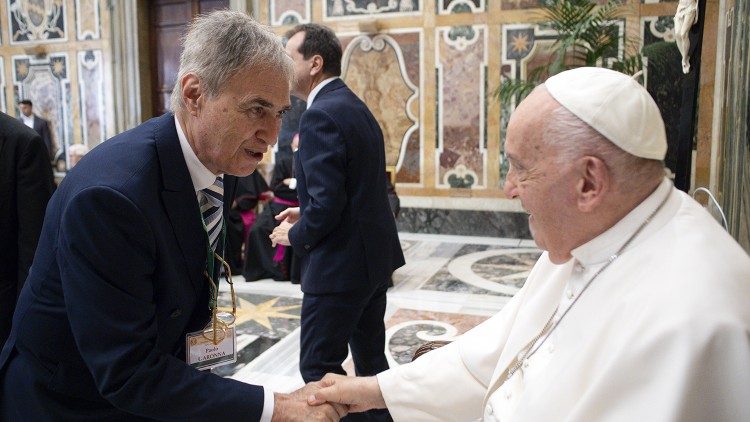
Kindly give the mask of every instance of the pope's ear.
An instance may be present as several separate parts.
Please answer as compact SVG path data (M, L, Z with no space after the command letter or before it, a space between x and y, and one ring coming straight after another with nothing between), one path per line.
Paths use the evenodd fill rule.
M581 212L590 212L597 208L602 202L604 194L610 190L611 186L611 176L605 163L601 159L591 156L585 156L578 159L579 176L580 178L577 185L578 207Z
M186 111L192 115L197 115L200 109L202 102L202 87L200 79L194 73L187 73L182 78L180 82L180 87L182 99L185 106Z

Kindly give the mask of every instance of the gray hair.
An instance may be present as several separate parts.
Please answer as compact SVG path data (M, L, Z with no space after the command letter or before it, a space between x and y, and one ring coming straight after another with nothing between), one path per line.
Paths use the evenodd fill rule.
M293 63L286 53L280 38L267 27L257 22L245 13L227 10L219 10L195 18L189 26L189 29L183 40L183 49L180 59L180 65L175 85L171 95L171 108L173 113L184 108L179 82L186 73L193 73L197 75L208 98L214 98L220 94L227 80L243 68L253 65L262 66L284 75L291 85L294 78Z
M558 105L549 116L541 139L545 145L556 147L559 152L555 160L560 164L570 162L584 156L594 156L602 160L609 170L613 177L616 189L626 187L630 190L638 190L642 187L652 186L654 182L659 181L665 176L665 170L663 161L638 157L623 150L605 137L562 105ZM542 84L538 89L546 89Z

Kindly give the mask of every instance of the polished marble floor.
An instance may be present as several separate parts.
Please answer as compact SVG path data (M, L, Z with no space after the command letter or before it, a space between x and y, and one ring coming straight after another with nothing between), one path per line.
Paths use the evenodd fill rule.
M470 329L498 311L522 285L540 252L531 241L527 240L400 233L400 238L407 264L394 273L394 287L389 290L386 317L386 354L391 366L409 362L416 347L430 340L448 340ZM302 294L298 285L270 280L262 280L249 283L240 276L234 278L237 301L238 361L234 364L214 369L215 373L255 384L263 384L275 391L291 391L303 385L298 368L300 311ZM228 286L223 282L220 304L231 307ZM351 361L343 365L351 369Z

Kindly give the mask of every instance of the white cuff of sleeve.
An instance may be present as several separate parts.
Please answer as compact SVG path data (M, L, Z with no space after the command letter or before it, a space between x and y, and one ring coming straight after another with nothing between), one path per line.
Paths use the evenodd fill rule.
M263 411L260 418L260 422L271 422L273 414L275 402L274 399L274 393L264 386L263 388L264 392L264 400Z
M290 179L289 188L293 190L296 189L297 184L297 180L296 178L292 178Z

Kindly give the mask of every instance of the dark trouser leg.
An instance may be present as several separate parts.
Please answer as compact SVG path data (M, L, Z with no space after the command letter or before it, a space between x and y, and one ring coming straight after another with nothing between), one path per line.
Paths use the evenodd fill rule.
M382 286L374 289L330 295L319 295L305 294L303 298L301 325L300 371L305 382L317 381L327 373L346 374L341 365L348 353L348 345L351 346L356 372L360 375L373 375L388 368L384 352L384 326L383 319L386 301L385 293L386 287ZM349 415L344 421L391 421L390 415L384 410Z

